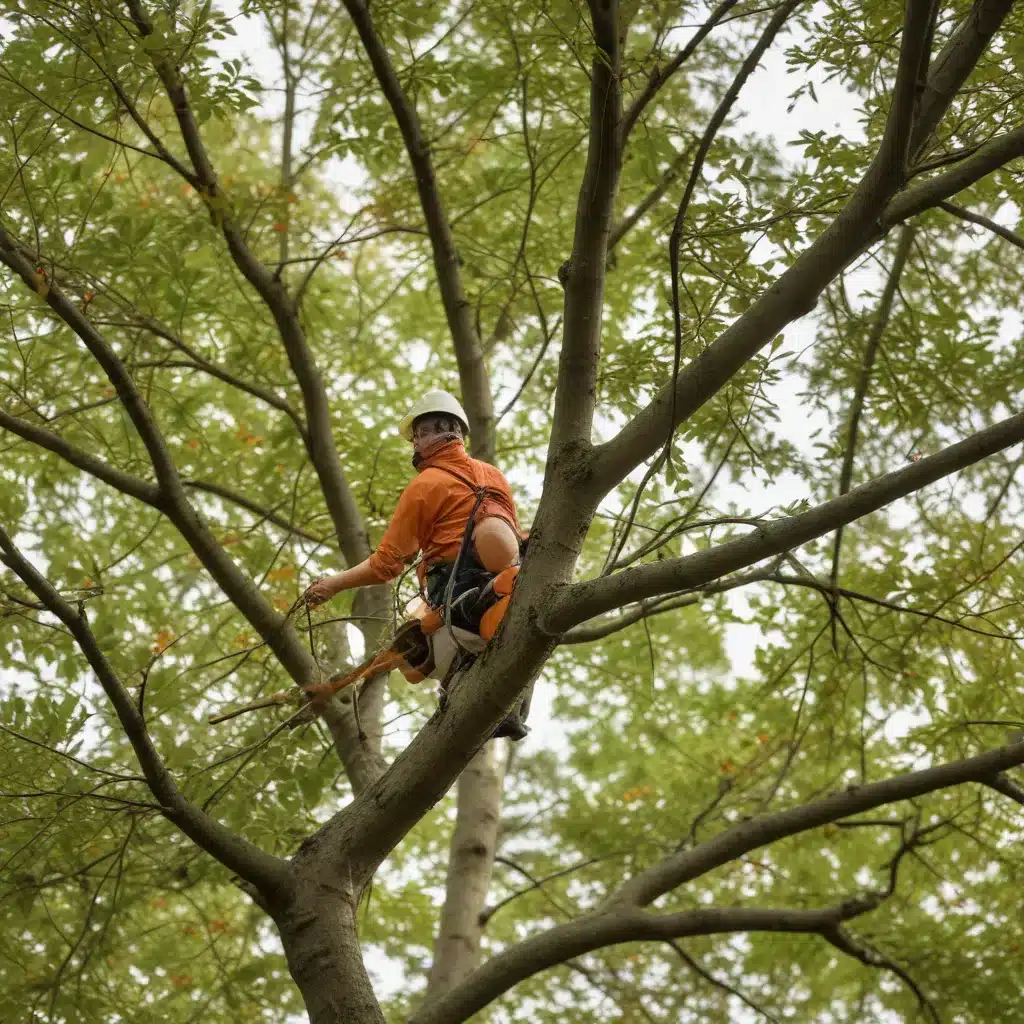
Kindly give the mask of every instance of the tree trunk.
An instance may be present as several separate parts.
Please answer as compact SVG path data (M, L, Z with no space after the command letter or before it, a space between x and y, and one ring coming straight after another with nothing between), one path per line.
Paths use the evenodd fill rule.
M385 1020L376 998L363 962L356 930L355 912L357 903L353 895L327 883L309 882L298 890L292 903L276 919L291 974L301 992L311 1024L384 1024Z
M482 928L479 920L485 907L493 867L499 828L503 773L498 763L494 742L488 742L472 760L458 780L457 821L451 847L444 905L427 992L428 1001L446 992L477 967Z

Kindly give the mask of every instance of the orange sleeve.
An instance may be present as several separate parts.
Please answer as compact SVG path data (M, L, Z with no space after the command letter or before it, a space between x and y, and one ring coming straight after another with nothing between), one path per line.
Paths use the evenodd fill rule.
M426 494L418 476L406 488L400 497L389 525L377 548L367 562L377 581L385 582L398 577L406 567L406 561L419 551L420 522L422 518Z

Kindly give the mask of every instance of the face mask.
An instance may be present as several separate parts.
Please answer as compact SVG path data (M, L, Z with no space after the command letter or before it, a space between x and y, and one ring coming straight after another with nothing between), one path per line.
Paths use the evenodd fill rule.
M423 462L434 455L442 448L453 441L462 441L461 436L453 431L436 435L421 443L420 449L414 451L411 462L417 470Z

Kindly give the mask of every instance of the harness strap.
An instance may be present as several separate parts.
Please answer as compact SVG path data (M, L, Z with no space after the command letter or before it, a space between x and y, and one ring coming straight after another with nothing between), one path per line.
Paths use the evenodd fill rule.
M468 487L475 494L475 501L466 525L462 540L447 582L442 609L442 618L451 638L460 650L467 650L454 633L451 623L451 609L457 575L470 541L477 512L488 494L501 494L496 489L474 484L461 474L451 469L441 466L429 467L435 468L447 473Z

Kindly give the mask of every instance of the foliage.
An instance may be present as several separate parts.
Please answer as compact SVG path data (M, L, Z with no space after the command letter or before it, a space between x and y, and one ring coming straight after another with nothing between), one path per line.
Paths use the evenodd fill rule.
M35 258L35 290L4 274L0 409L144 481L159 479L116 386L45 299L58 286L105 336L149 405L190 498L233 563L318 654L363 644L361 610L344 597L307 621L295 607L304 585L343 559L308 442L305 397L275 316L229 251L224 222L300 301L299 318L331 402L330 432L372 545L412 470L394 423L425 384L458 388L458 367L407 147L346 12L332 5L249 1L237 16L204 4L150 3L153 33L140 40L120 4L61 5L25 0L5 9L0 81L2 223ZM758 565L763 578L639 620L595 642L558 647L537 683L534 736L510 760L485 953L602 907L626 878L749 817L997 746L1021 723L1020 458L1007 451L859 520L844 531ZM854 486L916 461L1017 411L1024 380L1016 250L1024 189L1018 160L917 217L890 311L881 311L903 228L869 247L830 284L813 314L760 351L681 426L668 459L651 458L603 499L575 567L577 580L703 551L770 519L837 495L845 459ZM303 1009L272 926L231 876L162 817L122 729L69 632L10 571L0 567L0 700L3 843L0 1010L7 1019L93 1021L283 1020ZM973 783L788 837L667 894L658 911L731 906L816 907L897 881L891 896L850 930L894 975L807 934L757 933L609 946L527 978L481 1020L736 1020L747 1000L771 1016L815 1020L916 1019L922 996L951 1021L1012 1019L1023 986L1018 805ZM457 247L459 271L493 382L498 462L516 484L529 522L540 501L564 323L560 270L571 253L587 152L594 34L574 3L393 3L373 6L374 26L419 114ZM277 656L168 517L7 430L0 451L0 523L72 606L84 609L101 648L144 712L150 735L186 797L265 850L285 858L354 795L323 723L248 714L211 729L206 716L288 685ZM888 0L801 6L773 49L774 82L785 52L796 111L813 111L817 89L848 100L843 130L802 132L793 146L733 114L710 145L682 234L682 365L692 365L827 226L853 192L884 136L905 10ZM666 192L615 244L607 262L595 435L606 441L669 381L674 363L667 240L699 137L772 12L740 2L647 107L627 146L616 204L617 226L657 187ZM403 1019L423 1002L456 813L451 798L424 817L392 853L359 907L360 937L388 1019ZM1017 5L928 149L936 166L1019 126L1024 13ZM626 107L708 12L697 5L622 5L629 30L621 68ZM158 61L178 67L222 188L212 200L170 166L189 159ZM434 695L393 677L382 714L383 755L393 759L434 712ZM935 51L965 22L969 3L941 4ZM243 51L258 38L284 61L280 75ZM965 208L1003 226L1002 236L955 215ZM849 427L861 378L866 387L853 440Z

